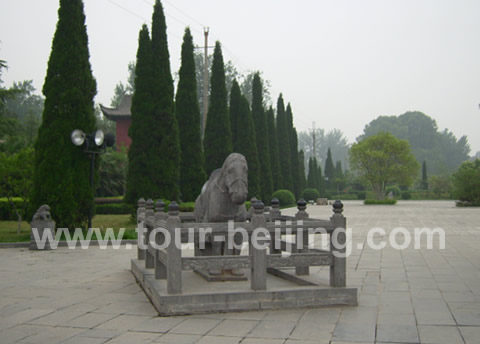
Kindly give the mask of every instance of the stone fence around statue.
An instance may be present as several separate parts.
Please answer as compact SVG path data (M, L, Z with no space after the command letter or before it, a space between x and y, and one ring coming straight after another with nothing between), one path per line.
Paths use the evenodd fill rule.
M248 255L192 256L182 256L182 244L192 243L202 235L202 229L208 229L212 238L229 236L229 228L228 223L195 223L192 213L180 213L178 205L172 201L168 207L168 213L164 212L164 205L162 201L157 202L154 210L154 201L140 199L138 203L137 218L139 232L138 259L132 261L132 271L144 290L162 315L202 313L216 311L227 311L327 305L357 305L357 291L353 288L346 288L346 218L342 215L343 205L339 200L333 204L333 215L327 220L310 219L306 209L306 201L300 200L297 204L298 210L294 217L281 215L278 200L274 199L268 213L265 209L263 202L258 201L253 204L250 221L233 223L235 228L242 228L247 235L243 242L248 242ZM212 282L205 288L204 297L194 303L191 298L197 294L185 288L191 283L184 284L185 271L206 270L214 268L224 270L233 269L246 269L249 273L249 289L253 294L244 299L237 294L236 298L219 296L223 291L215 291L222 282ZM309 281L310 267L329 266L329 288L319 287L316 282ZM281 292L276 287L274 279L270 288L269 274L299 287L287 291L299 290L300 294L291 293L280 296ZM315 233L327 234L329 238L329 249L325 250L312 248L312 228ZM248 282L227 282L241 286ZM169 297L177 296L175 306ZM262 291L269 292L274 294L257 294ZM190 298L186 299L177 298L182 295ZM287 241L287 236L295 240ZM149 280L148 287L146 281L147 276ZM310 293L304 294L308 288ZM243 290L241 295L247 295Z

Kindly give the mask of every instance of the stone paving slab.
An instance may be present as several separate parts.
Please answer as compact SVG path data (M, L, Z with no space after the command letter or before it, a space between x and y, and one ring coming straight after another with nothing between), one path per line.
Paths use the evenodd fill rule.
M62 248L50 252L32 251L22 248L0 249L0 343L44 343L55 344L112 343L279 344L360 344L417 343L434 344L451 343L480 344L480 211L476 209L457 209L451 201L401 201L395 206L365 206L355 201L346 201L344 214L347 218L348 227L352 228L351 255L347 260L347 286L358 288L359 307L330 307L318 309L209 314L199 316L159 317L129 271L130 260L136 256L136 250L91 247L87 250ZM429 250L423 242L420 249L407 248L399 252L388 245L380 251L366 245L368 229L382 225L387 235L379 236L374 241L386 240L394 228L401 226L411 232L418 227L444 228L446 235L446 248ZM331 215L331 207L311 206L307 209L311 217L325 218ZM294 209L285 211L294 215Z

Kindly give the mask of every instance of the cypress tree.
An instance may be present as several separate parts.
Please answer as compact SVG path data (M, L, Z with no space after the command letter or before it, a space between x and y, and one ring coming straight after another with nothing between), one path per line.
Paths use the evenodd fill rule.
M344 175L342 167L341 161L337 161L336 163L335 170L335 183L338 189L343 189L344 187Z
M317 186L317 190L322 194L325 190L325 183L324 179L322 175L322 169L320 164L318 163L317 165L317 161L315 157L314 158L314 164L317 170L316 177L317 178L316 182Z
M299 185L300 193L303 193L303 191L306 187L307 183L305 173L305 159L304 152L305 151L301 150L298 153L298 165L299 181Z
M248 167L248 184L249 198L254 197L259 197L260 193L259 178L259 165L256 142L254 124L248 101L241 93L239 86L235 79L232 84L232 87L230 95L230 110L231 118L235 123L239 133L234 147L235 151L244 155L247 161Z
M179 140L179 132L177 120L175 115L173 79L171 74L168 47L165 17L162 5L159 0L156 0L152 17L152 32L151 36L152 52L152 69L154 80L152 87L154 98L154 124L150 129L150 135L152 146L149 156L152 173L153 182L155 186L154 193L154 198L162 198L170 200L178 200L179 195L180 163L181 150Z
M277 138L277 132L275 122L275 118L274 111L271 106L266 113L268 132L269 141L270 163L272 174L272 178L274 190L279 190L282 186L283 183L279 160L279 154Z
M179 73L179 81L176 96L176 115L178 122L180 138L181 155L180 174L180 180L181 198L185 201L194 201L199 194L206 177L204 166L203 150L201 148L200 113L197 95L193 40L191 34L190 29L186 28L183 40L181 56L182 61Z
M293 191L293 187L292 176L290 147L289 138L289 134L285 109L282 93L280 95L277 102L277 116L276 120L277 128L277 137L278 147L279 155L279 159L282 178L283 183L281 188Z
M43 89L45 100L42 122L35 145L35 162L31 205L34 212L41 204L48 204L57 227L73 228L85 225L93 199L93 190L90 185L90 162L88 157L82 150L71 143L70 136L74 129L79 129L90 135L95 128L94 104L93 99L96 93L96 82L92 74L89 58L88 39L85 23L84 7L82 0L60 0L57 23Z
M227 97L227 92L225 82L225 72L223 59L220 42L216 41L212 64L211 87L209 106L205 131L204 142L203 141L205 156L205 169L208 175L214 170L221 167L225 159L232 151L232 137L228 112Z
M258 157L260 169L260 188L261 192L260 197L264 202L269 202L273 191L272 173L270 163L269 141L265 111L263 105L263 87L259 72L256 72L253 78L252 85L252 114L254 122L256 141L258 152Z
M335 173L335 168L333 162L330 146L328 149L326 162L325 163L325 170L324 170L326 182L326 189L329 190L334 187L335 181L334 183Z
M287 127L289 134L289 138L291 161L291 172L293 191L297 198L300 198L302 190L300 188L300 177L299 168L298 145L298 141L297 132L293 124L293 115L290 103L287 106L286 111Z
M239 146L239 142L237 141L241 138L237 134L239 125L239 121L241 114L241 93L239 85L236 79L233 79L230 95L229 106L229 114L230 124L232 136L232 148L234 152L238 152Z
M129 135L132 140L128 153L129 162L128 166L126 186L126 195L125 200L129 203L135 203L141 197L154 198L153 190L157 187L153 183L153 176L154 172L150 164L150 151L155 144L150 136L150 131L154 124L153 114L154 108L152 86L153 82L152 61L152 52L150 35L147 26L144 24L139 34L137 54L136 62L135 91L132 98L132 104L131 108L132 120L129 130Z
M307 184L308 188L318 188L317 185L317 170L315 165L314 164L314 158L312 157L309 158L308 167L308 171Z
M427 169L427 165L425 160L424 159L422 166L422 178L421 185L422 189L427 190L428 190L428 182Z

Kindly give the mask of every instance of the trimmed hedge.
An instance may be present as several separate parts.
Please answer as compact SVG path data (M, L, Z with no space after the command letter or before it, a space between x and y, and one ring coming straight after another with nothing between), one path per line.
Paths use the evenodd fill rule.
M124 202L123 200L123 196L118 196L120 197L99 197L95 198L95 203L96 205L105 204L120 204Z
M97 204L95 207L95 214L109 215L120 214L131 214L133 210L133 208L131 205L123 203L111 203L109 204Z
M378 200L370 199L366 199L364 202L365 205L395 205L397 202L398 201L394 199Z
M297 205L296 204L296 202L295 197L291 191L285 189L282 189L275 191L272 196L272 199L276 198L279 200L281 208L293 206Z
M316 201L319 197L320 199L320 194L317 189L313 188L308 188L304 190L302 195L303 197L307 202L311 200Z

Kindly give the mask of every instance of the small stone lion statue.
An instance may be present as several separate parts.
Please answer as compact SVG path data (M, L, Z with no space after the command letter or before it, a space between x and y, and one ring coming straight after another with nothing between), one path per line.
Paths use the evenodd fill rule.
M50 221L51 219L50 208L48 205L44 204L45 205L41 205L33 216L32 221L39 220Z

